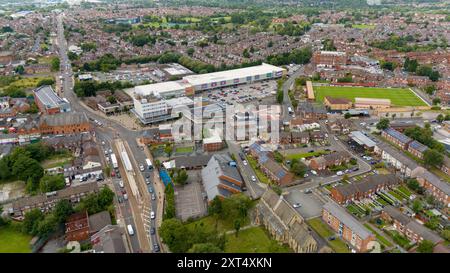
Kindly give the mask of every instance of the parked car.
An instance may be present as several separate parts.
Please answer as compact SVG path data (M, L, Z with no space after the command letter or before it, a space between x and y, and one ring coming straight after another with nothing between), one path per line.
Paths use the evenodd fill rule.
M145 181L147 185L150 184L150 180L147 178L146 177Z
M120 188L124 188L124 184L122 180L120 180L119 183Z
M128 195L125 193L123 196L125 201L128 200Z
M124 200L122 196L118 196L118 201L119 203L123 203Z
M156 252L160 252L160 248L158 244L154 244L153 247L153 251Z
M154 235L155 233L155 228L153 227L151 227L150 232L151 235Z
M256 182L256 177L252 175L251 178L252 181L255 182Z
M151 210L150 217L151 219L155 219L155 213L152 211Z
M156 195L153 193L152 192L151 199L154 200L156 199Z
M300 203L297 203L293 204L293 207L296 208L300 208L301 206L301 204Z
M305 189L304 192L305 193L307 194L312 193L312 190L308 188L309 189Z
M141 172L143 172L145 169L143 165L141 163L139 166Z
M246 166L247 165L247 161L245 160L243 160L243 164Z

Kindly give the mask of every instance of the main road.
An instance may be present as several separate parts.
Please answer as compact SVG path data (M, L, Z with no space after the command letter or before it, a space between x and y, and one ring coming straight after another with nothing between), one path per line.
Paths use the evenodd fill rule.
M57 15L57 38L61 65L62 87L61 93L71 104L71 108L73 112L86 112L91 120L97 120L103 123L104 127L100 129L96 127L96 132L103 136L104 140L112 145L113 140L119 138L128 144L129 155L135 169L139 169L138 164L145 164L145 154L143 150L139 148L137 140L140 136L140 132L130 130L115 122L113 122L82 104L74 92L74 82L73 73L70 61L68 57L67 42L64 36L63 18L63 14ZM142 214L146 214L149 208L154 211L157 211L157 203L153 199L149 204L145 204L141 209ZM141 173L139 173L135 176L140 189L147 188ZM142 247L137 242L133 242L137 236L129 236L133 238L131 243L134 252L143 251ZM160 242L156 234L150 237L151 245ZM151 200L150 195L147 191L143 190L142 194L146 195L145 200ZM157 182L151 175L150 180L154 187ZM129 219L130 223L133 221L131 215L125 215L125 219ZM165 198L162 194L159 198Z

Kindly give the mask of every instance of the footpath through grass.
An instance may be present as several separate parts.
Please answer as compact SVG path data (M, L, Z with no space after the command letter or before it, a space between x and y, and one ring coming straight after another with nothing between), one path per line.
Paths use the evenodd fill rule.
M390 99L393 106L427 106L425 102L423 101L417 96L409 89L403 88L375 88L369 87L325 86L314 86L316 100L322 102L325 96L328 96L336 98L347 98L352 100L354 102L355 97L367 98Z
M312 219L311 219L307 221L308 223L314 231L316 231L319 235L325 239L333 250L338 253L348 253L350 252L345 242L337 236L336 236L335 240L330 241L328 238L335 235L335 233L322 221L320 217Z
M29 246L29 243L32 237L31 236L17 231L11 226L0 227L0 253L31 253L31 250Z

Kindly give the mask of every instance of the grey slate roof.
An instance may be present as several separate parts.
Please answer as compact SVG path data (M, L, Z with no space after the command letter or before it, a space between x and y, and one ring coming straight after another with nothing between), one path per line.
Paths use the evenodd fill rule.
M45 85L38 88L33 91L34 94L41 103L47 108L55 108L60 106L64 104L68 104L68 103L57 95L51 86L47 85Z
M42 116L41 121L41 123L44 123L50 126L57 126L72 125L90 122L85 112L68 112L66 113L60 113L53 115L48 115Z
M422 153L426 151L428 148L428 147L419 142L415 140L413 141L408 145L412 148Z
M425 169L425 168L422 167L416 171L417 173L416 177L422 177L437 188L439 189L447 195L450 195L450 186L449 184L445 182L440 180L437 176Z
M396 130L392 128L387 128L384 132L396 139L405 144L411 142L412 140L412 139Z
M207 165L209 160L211 159L212 155L198 155L196 156L189 156L177 157L173 160L175 160L175 166L178 168L184 167L185 168L192 168L205 166Z
M362 181L350 184L340 185L334 188L337 190L345 197L351 196L358 192L364 193L377 188L380 185L391 185L399 183L399 181L394 174L390 174L386 175L373 175L365 177Z
M420 224L411 218L407 216L401 212L397 209L391 206L387 206L382 210L391 216L391 218L392 218L400 222L407 228L411 230L415 233L418 234L426 240L428 240L436 244L445 240L433 232L429 230L424 226Z
M372 235L372 233L368 231L365 227L352 216L348 213L340 206L334 202L330 201L323 206L323 209L327 211L335 217L341 222L348 227L362 239L364 240L365 239Z
M108 211L103 211L89 216L89 222L90 232L92 233L100 231L100 230L106 226L111 225L111 219L110 215Z

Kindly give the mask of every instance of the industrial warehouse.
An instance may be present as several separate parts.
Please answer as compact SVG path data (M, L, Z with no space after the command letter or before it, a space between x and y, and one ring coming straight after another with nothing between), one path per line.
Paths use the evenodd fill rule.
M133 112L143 124L148 124L168 120L172 118L171 111L175 105L180 105L193 106L193 101L187 97L204 91L250 83L279 78L286 74L286 70L269 64L264 63L260 65L232 70L204 74L184 76L180 81L173 81L144 85L135 87L133 96L134 100L134 107Z

